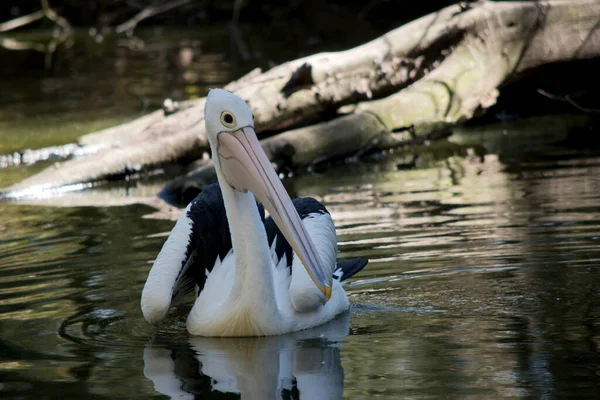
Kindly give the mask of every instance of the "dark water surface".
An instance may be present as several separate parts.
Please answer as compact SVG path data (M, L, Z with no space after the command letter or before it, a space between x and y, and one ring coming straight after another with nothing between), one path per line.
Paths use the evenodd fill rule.
M553 117L458 130L449 142L425 148L416 155L399 153L358 164L339 166L284 182L293 195L316 197L327 205L337 223L341 257L363 256L372 261L347 287L354 308L331 323L313 330L272 338L213 339L188 337L183 323L191 304L180 303L159 328L146 325L139 310L140 293L147 273L174 222L147 217L156 210L135 200L157 192L134 183L110 194L130 199L131 205L54 207L47 205L0 204L0 399L210 398L295 399L399 399L597 398L600 388L599 352L600 334L600 151L588 148L586 138L600 133L586 117ZM35 145L39 136L59 144L111 121L112 99L97 106L101 112L88 114L95 107L85 102L74 109L61 101L76 101L79 91L105 90L106 81L91 82L88 77L81 78L90 85L51 105L47 94L23 91L21 100L15 98L0 111L2 134L0 146L4 153ZM0 170L4 184L32 171L17 167ZM178 72L170 89L176 93L188 85L201 94L203 89L184 80ZM82 126L63 135L51 131L80 118ZM130 108L121 107L123 119L139 113L134 95ZM147 80L153 74L144 69L131 79ZM48 109L45 115L30 111L33 106ZM154 99L167 95L159 85ZM17 135L19 131L32 133L29 140ZM35 82L22 77L24 87ZM152 59L140 62L146 69Z

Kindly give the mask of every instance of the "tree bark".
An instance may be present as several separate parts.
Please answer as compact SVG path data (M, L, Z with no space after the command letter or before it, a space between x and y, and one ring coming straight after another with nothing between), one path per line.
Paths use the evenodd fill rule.
M285 129L299 122L337 113L337 118L300 129L288 131L262 141L271 160L292 168L308 165L325 157L349 156L402 145L434 135L446 133L453 127L483 112L494 103L502 85L517 78L524 72L548 63L594 58L600 56L600 0L558 0L543 2L498 2L482 1L465 6L451 6L402 26L373 41L347 51L317 54L283 64L263 73L255 71L226 87L247 100L255 116L257 133ZM184 103L183 111L167 116L158 111L133 122L82 137L79 145L104 147L96 154L71 160L50 168L8 189L5 196L17 196L22 193L35 194L40 190L98 180L166 163L192 159L208 149L202 118L204 99ZM177 182L193 182L199 175L193 175ZM210 171L210 166L203 166L200 175Z

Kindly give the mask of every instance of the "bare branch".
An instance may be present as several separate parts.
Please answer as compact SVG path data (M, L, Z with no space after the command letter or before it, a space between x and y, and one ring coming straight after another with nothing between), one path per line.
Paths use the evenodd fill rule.
M175 0L159 6L151 6L147 7L137 14L132 18L124 23L117 26L115 32L120 33L126 32L129 34L133 33L133 31L142 20L149 18L158 14L166 12L181 6L189 3L194 0Z
M63 17L57 14L49 5L48 0L41 0L42 11L45 16L49 19L54 22L58 25L66 32L71 32L71 26L67 20Z
M39 20L43 18L45 14L42 9L33 13L20 17L1 23L0 24L0 32L6 32L20 27L31 23Z
M61 27L66 32L71 32L71 26L67 20L56 13L49 5L48 0L41 0L41 5L42 9L33 13L2 23L0 23L0 32L6 32L31 23L46 17Z

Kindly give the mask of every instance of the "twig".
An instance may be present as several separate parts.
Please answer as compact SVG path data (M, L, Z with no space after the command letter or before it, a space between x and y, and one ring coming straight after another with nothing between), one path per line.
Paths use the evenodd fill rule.
M583 112L592 113L600 113L600 109L596 109L584 107L580 105L570 97L570 95L561 96L550 93L542 89L537 89L537 92L545 97L550 98L548 99L559 101L566 102L570 104L574 107Z
M20 27L31 23L43 18L45 14L43 10L40 10L33 13L20 17L1 23L0 24L0 32L6 32Z
M239 54L243 61L248 61L251 57L248 47L243 38L240 30L238 24L240 13L242 6L242 0L235 0L232 18L231 28L232 38L237 48Z
M71 26L67 20L63 17L57 14L49 5L48 0L41 0L42 11L45 16L49 19L54 22L58 25L66 32L71 32Z
M141 21L148 18L186 4L194 0L175 0L159 6L151 6L147 7L133 17L129 20L117 26L115 30L117 33L121 33L126 32L129 34L133 33L133 31Z

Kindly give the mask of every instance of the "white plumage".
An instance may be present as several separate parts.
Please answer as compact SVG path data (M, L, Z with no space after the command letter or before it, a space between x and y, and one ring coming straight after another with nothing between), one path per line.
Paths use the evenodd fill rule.
M235 284L239 269L235 252L231 251L221 262L217 262L208 277L203 290L196 300L187 320L187 328L191 334L206 336L261 336L276 335L310 328L323 324L349 308L349 301L339 280L333 280L332 296L323 306L317 300L320 294L298 258L294 256L291 275L286 262L283 258L278 260L275 253L265 240L263 247L269 251L268 264L272 285L264 281L265 286L273 287L271 293L267 295L258 283L244 279L242 292L238 293ZM329 214L320 214L311 218L305 218L303 222L309 234L322 250L323 258L330 262L332 274L337 254L337 245L331 246L332 240L337 244L333 222ZM299 304L300 308L294 305Z
M141 303L142 312L147 321L151 323L157 322L163 319L167 313L173 296L173 291L179 276L183 275L186 271L190 264L186 258L186 249L192 229L193 222L188 216L188 212L192 204L189 204L182 216L178 220L176 224L155 261L142 292ZM183 269L178 267L183 265Z

